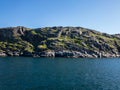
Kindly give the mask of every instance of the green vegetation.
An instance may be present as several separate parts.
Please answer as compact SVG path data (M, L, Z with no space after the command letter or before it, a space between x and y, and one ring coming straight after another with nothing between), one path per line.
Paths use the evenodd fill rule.
M31 34L36 35L37 35L37 34L34 29L33 31L32 29Z
M47 49L47 45L45 44L41 45L38 45L38 48L41 49Z

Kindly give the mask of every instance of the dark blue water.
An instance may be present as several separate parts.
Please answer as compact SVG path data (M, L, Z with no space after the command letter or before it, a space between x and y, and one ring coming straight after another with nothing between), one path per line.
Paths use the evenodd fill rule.
M7 57L5 58L0 58L0 90L120 90L120 60L119 58L109 59L80 59L54 58L56 59L50 58L34 58L14 57Z

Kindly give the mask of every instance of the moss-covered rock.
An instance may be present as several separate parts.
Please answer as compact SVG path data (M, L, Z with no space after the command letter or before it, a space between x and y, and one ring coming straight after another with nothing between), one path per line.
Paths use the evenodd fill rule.
M119 34L111 35L105 33L101 33L97 31L84 28L80 27L47 27L43 28L31 29L19 26L20 27L1 28L0 31L0 50L2 54L3 52L7 55L14 56L38 56L42 55L40 53L44 52L46 55L48 52L48 50L53 52L55 53L60 52L61 56L64 54L64 55L68 55L70 58L70 54L73 57L114 57L120 56L120 36ZM55 56L57 55L52 55ZM48 56L50 56L49 54Z

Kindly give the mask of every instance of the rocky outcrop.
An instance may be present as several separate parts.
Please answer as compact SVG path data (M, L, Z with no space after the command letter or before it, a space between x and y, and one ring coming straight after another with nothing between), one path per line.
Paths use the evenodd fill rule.
M0 56L19 56L38 57L65 57L84 58L98 58L107 57L105 58L112 57L120 57L120 35L118 34L112 35L105 33L101 33L97 31L80 27L47 27L43 28L31 29L24 27L19 26L17 27L1 28L0 31Z
M20 26L16 27L2 28L0 30L0 40L5 41L9 40L13 40L20 37L20 36L25 35L25 32L30 29L23 27Z
M55 57L55 52L53 51L45 51L40 53L40 57Z
M7 56L5 52L0 52L0 56L2 57Z

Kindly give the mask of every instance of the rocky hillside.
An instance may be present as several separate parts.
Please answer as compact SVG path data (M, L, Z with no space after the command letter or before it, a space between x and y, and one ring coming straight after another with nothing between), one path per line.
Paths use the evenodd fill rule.
M1 28L0 31L0 56L24 56L43 57L69 57L82 58L86 57L91 58L112 57L120 57L120 35L118 34L114 35L110 35L105 33L101 33L97 31L84 28L80 27L49 27L33 29L22 27L18 26L20 27Z

